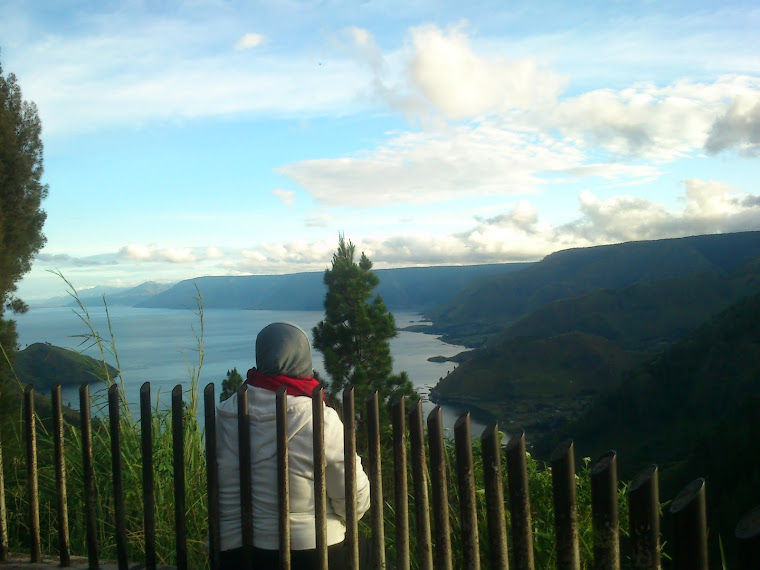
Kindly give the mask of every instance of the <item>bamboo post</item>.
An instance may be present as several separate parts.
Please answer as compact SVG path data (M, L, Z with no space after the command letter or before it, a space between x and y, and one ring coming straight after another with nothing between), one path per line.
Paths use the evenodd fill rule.
M36 427L34 400L34 387L30 384L25 387L24 394L24 414L26 438L26 460L28 487L29 513L29 530L31 543L30 550L31 563L41 563L41 548L39 506L39 492L37 470L37 450Z
M452 558L448 501L448 476L445 449L443 439L442 416L440 406L436 406L430 413L427 420L430 457L430 467L432 488L435 541L434 560L434 568L444 570L452 570Z
M555 514L555 526L557 557L557 569L562 570L580 570L580 557L578 539L576 486L573 441L566 441L558 446L552 453L550 457L552 472L553 498Z
M327 503L326 490L325 467L324 420L323 388L320 384L312 392L313 442L314 481L315 503L315 527L317 555L319 560L319 566L321 570L328 570L328 552L326 522Z
M660 570L660 525L659 502L658 465L651 465L636 474L628 488L629 502L629 529L631 545L631 556L633 567L637 570Z
M89 386L86 382L79 388L80 404L80 418L82 433L82 448L86 529L88 557L88 565L91 570L99 568L97 544L97 523L96 512L97 496L95 487L92 445L92 428L89 392Z
M373 556L375 568L386 568L383 504L382 469L381 461L378 394L376 390L366 400L367 411L370 483L371 517Z
M156 542L153 455L152 418L150 387L150 382L144 382L140 389L140 405L142 474L143 496L143 511L145 550L145 564L146 570L156 570Z
M707 524L706 517L705 482L702 477L693 481L680 492L671 504L670 511L673 516L674 569L703 570L708 570Z
M343 392L344 449L345 469L346 517L346 544L348 555L348 564L350 569L359 570L358 527L358 522L356 504L356 459L354 392L353 386L348 386Z
M64 446L64 427L62 413L61 390L60 382L53 387L52 394L54 446L54 457L56 477L58 533L60 566L65 567L70 566L70 542L68 518L65 459ZM0 463L0 472L3 467Z
M220 522L219 499L219 484L216 439L216 417L215 412L216 408L215 389L213 382L207 385L204 390L205 436L206 453L209 529L209 561L211 570L220 570Z
M472 440L470 430L470 417L468 412L459 417L454 426L456 467L459 494L459 498L463 547L463 567L468 570L479 570L480 565L479 540L477 522L477 509L475 499L475 488L472 449Z
M499 443L498 423L492 423L481 434L481 445L487 517L491 568L507 570L509 566L508 557L506 527L501 462L501 451Z
M592 522L594 541L594 569L599 570L620 570L619 528L617 494L617 478L616 455L615 451L609 451L601 456L592 466L590 473L592 508Z
M251 567L253 563L253 516L252 493L251 458L251 448L247 386L243 384L237 391L238 417L238 437L240 492L242 546L247 567Z
M760 504L744 515L740 520L735 530L735 535L737 542L739 568L756 568L760 567Z
M128 566L127 537L126 530L126 514L124 498L123 467L121 453L119 386L113 383L109 388L108 393L110 443L114 508L118 570L127 570Z
M187 551L186 512L184 442L184 408L182 396L182 386L177 384L172 391L172 424L173 446L173 474L174 484L175 518L176 562L178 570L187 570L188 566Z
M289 481L288 448L287 399L287 390L286 386L280 386L276 392L276 430L277 452L278 496L278 524L280 569L285 570L291 570L290 550L291 540L289 514Z
M409 413L410 434L412 459L412 473L413 477L417 549L417 560L420 570L433 570L432 546L428 492L427 464L426 459L422 409L420 400L417 401Z
M535 565L534 560L531 511L527 472L527 456L524 430L520 431L511 437L506 446L506 453L511 522L512 547L515 569L520 570L534 570Z
M394 494L395 516L396 562L396 569L408 569L410 565L409 537L408 500L407 467L407 444L405 418L405 399L402 395L392 404L393 443L394 465Z

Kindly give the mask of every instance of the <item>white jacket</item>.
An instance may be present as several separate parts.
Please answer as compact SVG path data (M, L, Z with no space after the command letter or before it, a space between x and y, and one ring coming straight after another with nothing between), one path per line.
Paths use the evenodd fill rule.
M254 545L260 549L278 550L277 467L275 392L248 385L251 448L254 531ZM316 547L314 479L313 474L313 431L311 398L287 396L291 550L312 549ZM217 406L217 457L218 461L221 540L221 550L227 550L242 547L237 421L238 399L236 394ZM327 545L340 543L345 538L344 452L343 425L335 410L324 405L325 470L327 502ZM356 455L357 518L361 517L370 507L370 486L359 459Z

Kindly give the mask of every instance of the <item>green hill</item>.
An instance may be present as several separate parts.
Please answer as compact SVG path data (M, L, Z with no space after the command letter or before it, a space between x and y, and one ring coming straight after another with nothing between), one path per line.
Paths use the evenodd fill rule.
M652 462L660 463L662 474L662 497L669 497L696 476L707 478L713 540L720 533L724 538L724 545L730 547L732 541L728 540L739 517L760 501L760 457L757 453L757 435L760 429L760 294L740 301L628 376L618 389L597 399L589 409L563 431L574 438L578 455L595 457L610 448L618 450L621 477L629 477L637 470Z
M506 430L521 428L532 434L557 427L589 405L593 396L610 390L619 385L623 373L642 361L643 354L623 350L619 345L602 337L574 331L545 338L515 338L497 348L477 351L474 356L457 367L431 390L430 397L435 402L456 404L469 409L472 413L490 419L497 417Z
M579 297L557 300L542 307L515 322L502 332L490 338L487 344L489 348L495 348L507 341L519 337L547 337L574 331L601 336L629 350L659 351L692 331L711 317L743 298L760 291L760 257L728 272L694 274L637 284L621 289L603 289Z
M14 363L14 368L16 375L22 384L32 384L36 390L48 392L57 383L64 385L80 385L86 382L93 383L105 381L105 371L102 363L88 356L72 350L55 346L45 343L34 343L17 353ZM117 378L118 370L109 365L108 372L111 378Z
M693 331L701 324L744 297L760 292L760 258L727 273L690 275L634 285L620 290L601 290L579 297L555 301L518 320L500 334L491 337L485 347L470 352L458 368L441 380L431 393L431 398L441 402L457 403L506 423L506 428L519 427L535 432L554 429L589 405L593 396L610 391L619 385L625 373L632 370L646 359Z
M619 290L635 285L695 274L722 275L760 256L760 231L730 234L708 235L674 239L633 242L614 245L559 251L517 273L486 276L479 278L442 305L425 313L446 339L473 346L481 344L490 336L504 330L508 325L554 301L578 297L603 289Z

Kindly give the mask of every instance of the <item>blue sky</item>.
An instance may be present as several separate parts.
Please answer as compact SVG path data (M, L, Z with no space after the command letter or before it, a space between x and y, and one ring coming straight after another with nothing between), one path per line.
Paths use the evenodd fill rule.
M26 99L37 103L44 128L47 244L19 288L23 299L62 295L65 286L49 269L60 269L76 286L135 285L147 280L172 281L199 275L272 274L326 269L341 232L369 255L377 268L535 260L559 249L642 239L760 229L760 56L760 9L752 3L556 2L484 2L472 7L460 2L77 2L11 1L0 4L0 56L5 73L16 73Z

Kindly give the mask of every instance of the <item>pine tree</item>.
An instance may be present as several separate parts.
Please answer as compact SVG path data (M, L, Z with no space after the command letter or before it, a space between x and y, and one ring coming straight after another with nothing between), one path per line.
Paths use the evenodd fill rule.
M377 389L383 416L387 413L388 404L402 395L415 399L417 395L406 373L393 374L389 340L398 335L394 317L387 309L380 295L371 296L380 279L371 271L372 263L363 252L359 261L355 262L355 246L341 235L337 251L333 256L331 268L325 271L324 280L327 289L324 303L325 317L313 330L315 348L323 354L325 368L330 378L326 388L329 397L340 402L342 390L349 385L353 385L358 420L362 421L365 413L365 399Z
M243 379L236 367L226 372L226 377L222 382L222 391L220 395L220 402L227 400L230 397L243 385Z
M47 214L39 207L47 192L47 186L41 183L43 168L43 146L41 140L41 125L35 104L23 100L15 75L4 76L0 64L0 343L7 354L12 355L17 347L17 338L14 321L5 319L5 310L21 314L27 310L26 304L15 295L17 281L30 270L33 257L44 245L45 239L41 231ZM0 378L3 374L4 359L0 353Z

